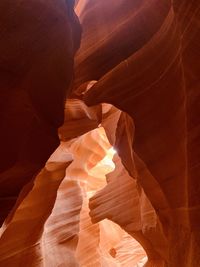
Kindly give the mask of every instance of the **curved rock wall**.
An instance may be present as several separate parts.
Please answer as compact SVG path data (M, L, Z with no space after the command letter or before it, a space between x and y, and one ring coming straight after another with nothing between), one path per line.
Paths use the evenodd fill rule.
M1 220L4 224L1 229L0 246L0 266L53 266L112 267L119 266L200 267L200 241L199 153L200 75L199 38L200 4L196 1L144 0L140 1L126 0L101 0L57 1L56 4L49 0L44 3L40 1L17 1L13 7L9 1L2 1L1 6L2 17L1 24L9 27L2 31L2 55L1 89L2 153L6 154L2 161L0 179ZM73 56L79 45L80 29L72 9L74 4L82 26L82 40L80 48L75 58L75 73L73 90L65 106L65 120L64 118L64 98L69 88L73 74ZM17 34L19 42L14 47L11 36L12 30ZM59 129L60 146L56 149L58 145L57 128L64 122ZM55 150L43 169L36 175L51 154ZM32 46L36 39L41 40L38 46ZM24 33L30 32L36 33L27 37ZM30 12L31 4L34 11Z
M30 181L33 177L44 165L48 158L53 152L59 144L59 139L57 135L57 128L62 125L64 118L64 107L65 97L69 90L73 75L73 62L74 54L80 43L80 26L76 17L73 11L73 6L67 2L57 0L55 4L51 1L11 1L3 0L0 4L0 47L1 51L0 64L0 123L1 127L0 136L1 159L0 168L0 223L1 225L8 213L14 204L20 191L26 183Z

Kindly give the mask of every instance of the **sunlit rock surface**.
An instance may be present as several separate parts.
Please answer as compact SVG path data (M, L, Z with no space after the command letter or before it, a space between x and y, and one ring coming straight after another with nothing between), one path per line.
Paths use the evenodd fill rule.
M23 57L20 62L20 51L26 51L25 46L13 48L10 35L13 29L6 19L12 10L10 1L2 1L0 11L3 15L1 22L9 26L2 43L2 53L6 59L2 58L1 65L12 71L5 72L3 68L1 74L2 129L1 133L2 153L6 155L2 160L2 171L0 175L1 209L0 217L3 224L0 234L0 266L91 267L200 267L200 261L200 127L200 56L199 52L200 24L200 5L199 1L161 0L83 0L75 1L76 10L82 27L82 37L81 46L75 58L73 90L65 104L65 120L63 116L64 102L60 84L65 75L62 71L63 66L68 72L68 82L64 85L69 90L72 74L74 53L77 49L80 37L72 7L65 4L75 2L57 0L56 4L49 0L44 3L40 1L33 2L44 7L41 17L46 18L43 29L50 29L47 37L49 49L40 55L37 49L33 51L35 66L28 71L29 56ZM17 40L23 37L29 48L39 35L32 35L30 40L25 38L24 32L33 31L29 23L24 23ZM64 51L65 38L72 38L74 44L67 44L69 51ZM22 8L18 4L13 12L21 16ZM64 120L64 124L59 129L60 146L55 132ZM16 83L20 90L10 90ZM49 28L47 21L51 21L53 28ZM38 121L34 125L35 113ZM47 158L46 166L40 170ZM36 5L33 12L40 10ZM22 22L27 21L27 17L23 17ZM22 10L27 15L28 9ZM45 36L41 31L37 33ZM17 154L21 155L17 161Z
M101 127L70 141L62 143L50 158L45 167L36 178L32 188L25 188L20 197L21 202L14 213L8 219L2 227L0 249L0 266L41 266L131 266L128 264L141 264L146 261L146 255L139 243L117 225L106 220L93 225L90 217L91 213L88 206L89 199L98 190L102 190L106 185L106 174L113 171L115 167L112 158L115 152L108 141L105 131ZM128 196L122 194L120 200L124 200L124 207L128 208L126 200ZM112 208L107 207L111 214L114 214ZM103 209L102 219L106 217ZM11 238L12 234L16 237Z

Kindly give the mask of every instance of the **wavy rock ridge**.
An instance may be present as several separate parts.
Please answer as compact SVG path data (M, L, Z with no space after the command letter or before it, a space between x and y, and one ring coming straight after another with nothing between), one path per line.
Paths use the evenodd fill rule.
M200 129L199 125L200 103L199 77L200 71L199 39L200 5L197 1L161 0L115 0L105 1L91 0L44 2L38 0L27 3L23 1L16 1L13 7L11 1L4 1L0 4L2 32L2 52L0 77L1 115L2 128L0 137L3 157L1 164L0 183L0 218L3 223L0 234L0 266L90 267L129 267L133 266L158 267L200 267L200 217L199 176L200 172L199 155ZM75 56L80 40L80 28L73 10L74 4L82 27L82 39L80 48ZM73 74L73 64L75 72L73 87L71 92L70 86ZM70 94L63 114L65 96ZM16 37L19 41L14 48L12 44ZM29 38L23 33L34 32ZM57 134L59 125L60 146Z

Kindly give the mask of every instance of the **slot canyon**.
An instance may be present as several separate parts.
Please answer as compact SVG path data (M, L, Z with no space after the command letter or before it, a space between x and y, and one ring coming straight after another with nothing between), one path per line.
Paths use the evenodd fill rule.
M0 147L1 151L0 170L0 267L200 267L200 1L195 0L0 0Z

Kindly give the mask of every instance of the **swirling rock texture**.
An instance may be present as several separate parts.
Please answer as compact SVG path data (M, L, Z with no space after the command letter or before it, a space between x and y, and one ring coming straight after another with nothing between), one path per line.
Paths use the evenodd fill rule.
M57 135L57 128L62 125L64 117L64 104L65 96L69 90L73 74L73 62L74 54L80 43L80 26L73 10L73 6L71 2L57 1L56 4L51 1L17 1L3 0L0 4L0 36L1 40L0 45L1 50L0 65L0 119L1 123L0 140L1 154L0 173L0 223L1 225L9 211L15 202L18 195L23 186L32 179L41 168L59 144L59 139Z
M200 57L199 53L200 19L200 3L195 0L189 1L171 0L83 0L75 1L76 9L82 28L82 37L81 46L75 58L73 91L66 102L64 119L64 98L69 89L73 73L73 58L80 41L80 28L73 10L74 1L18 1L12 2L7 0L0 3L2 43L1 72L1 144L3 157L1 163L0 186L1 208L0 218L3 223L0 234L0 266L90 267L140 266L171 267L200 267L200 184L199 179L200 169L199 154L200 132L199 124L200 104ZM64 120L63 126L59 128L60 146L56 132Z

